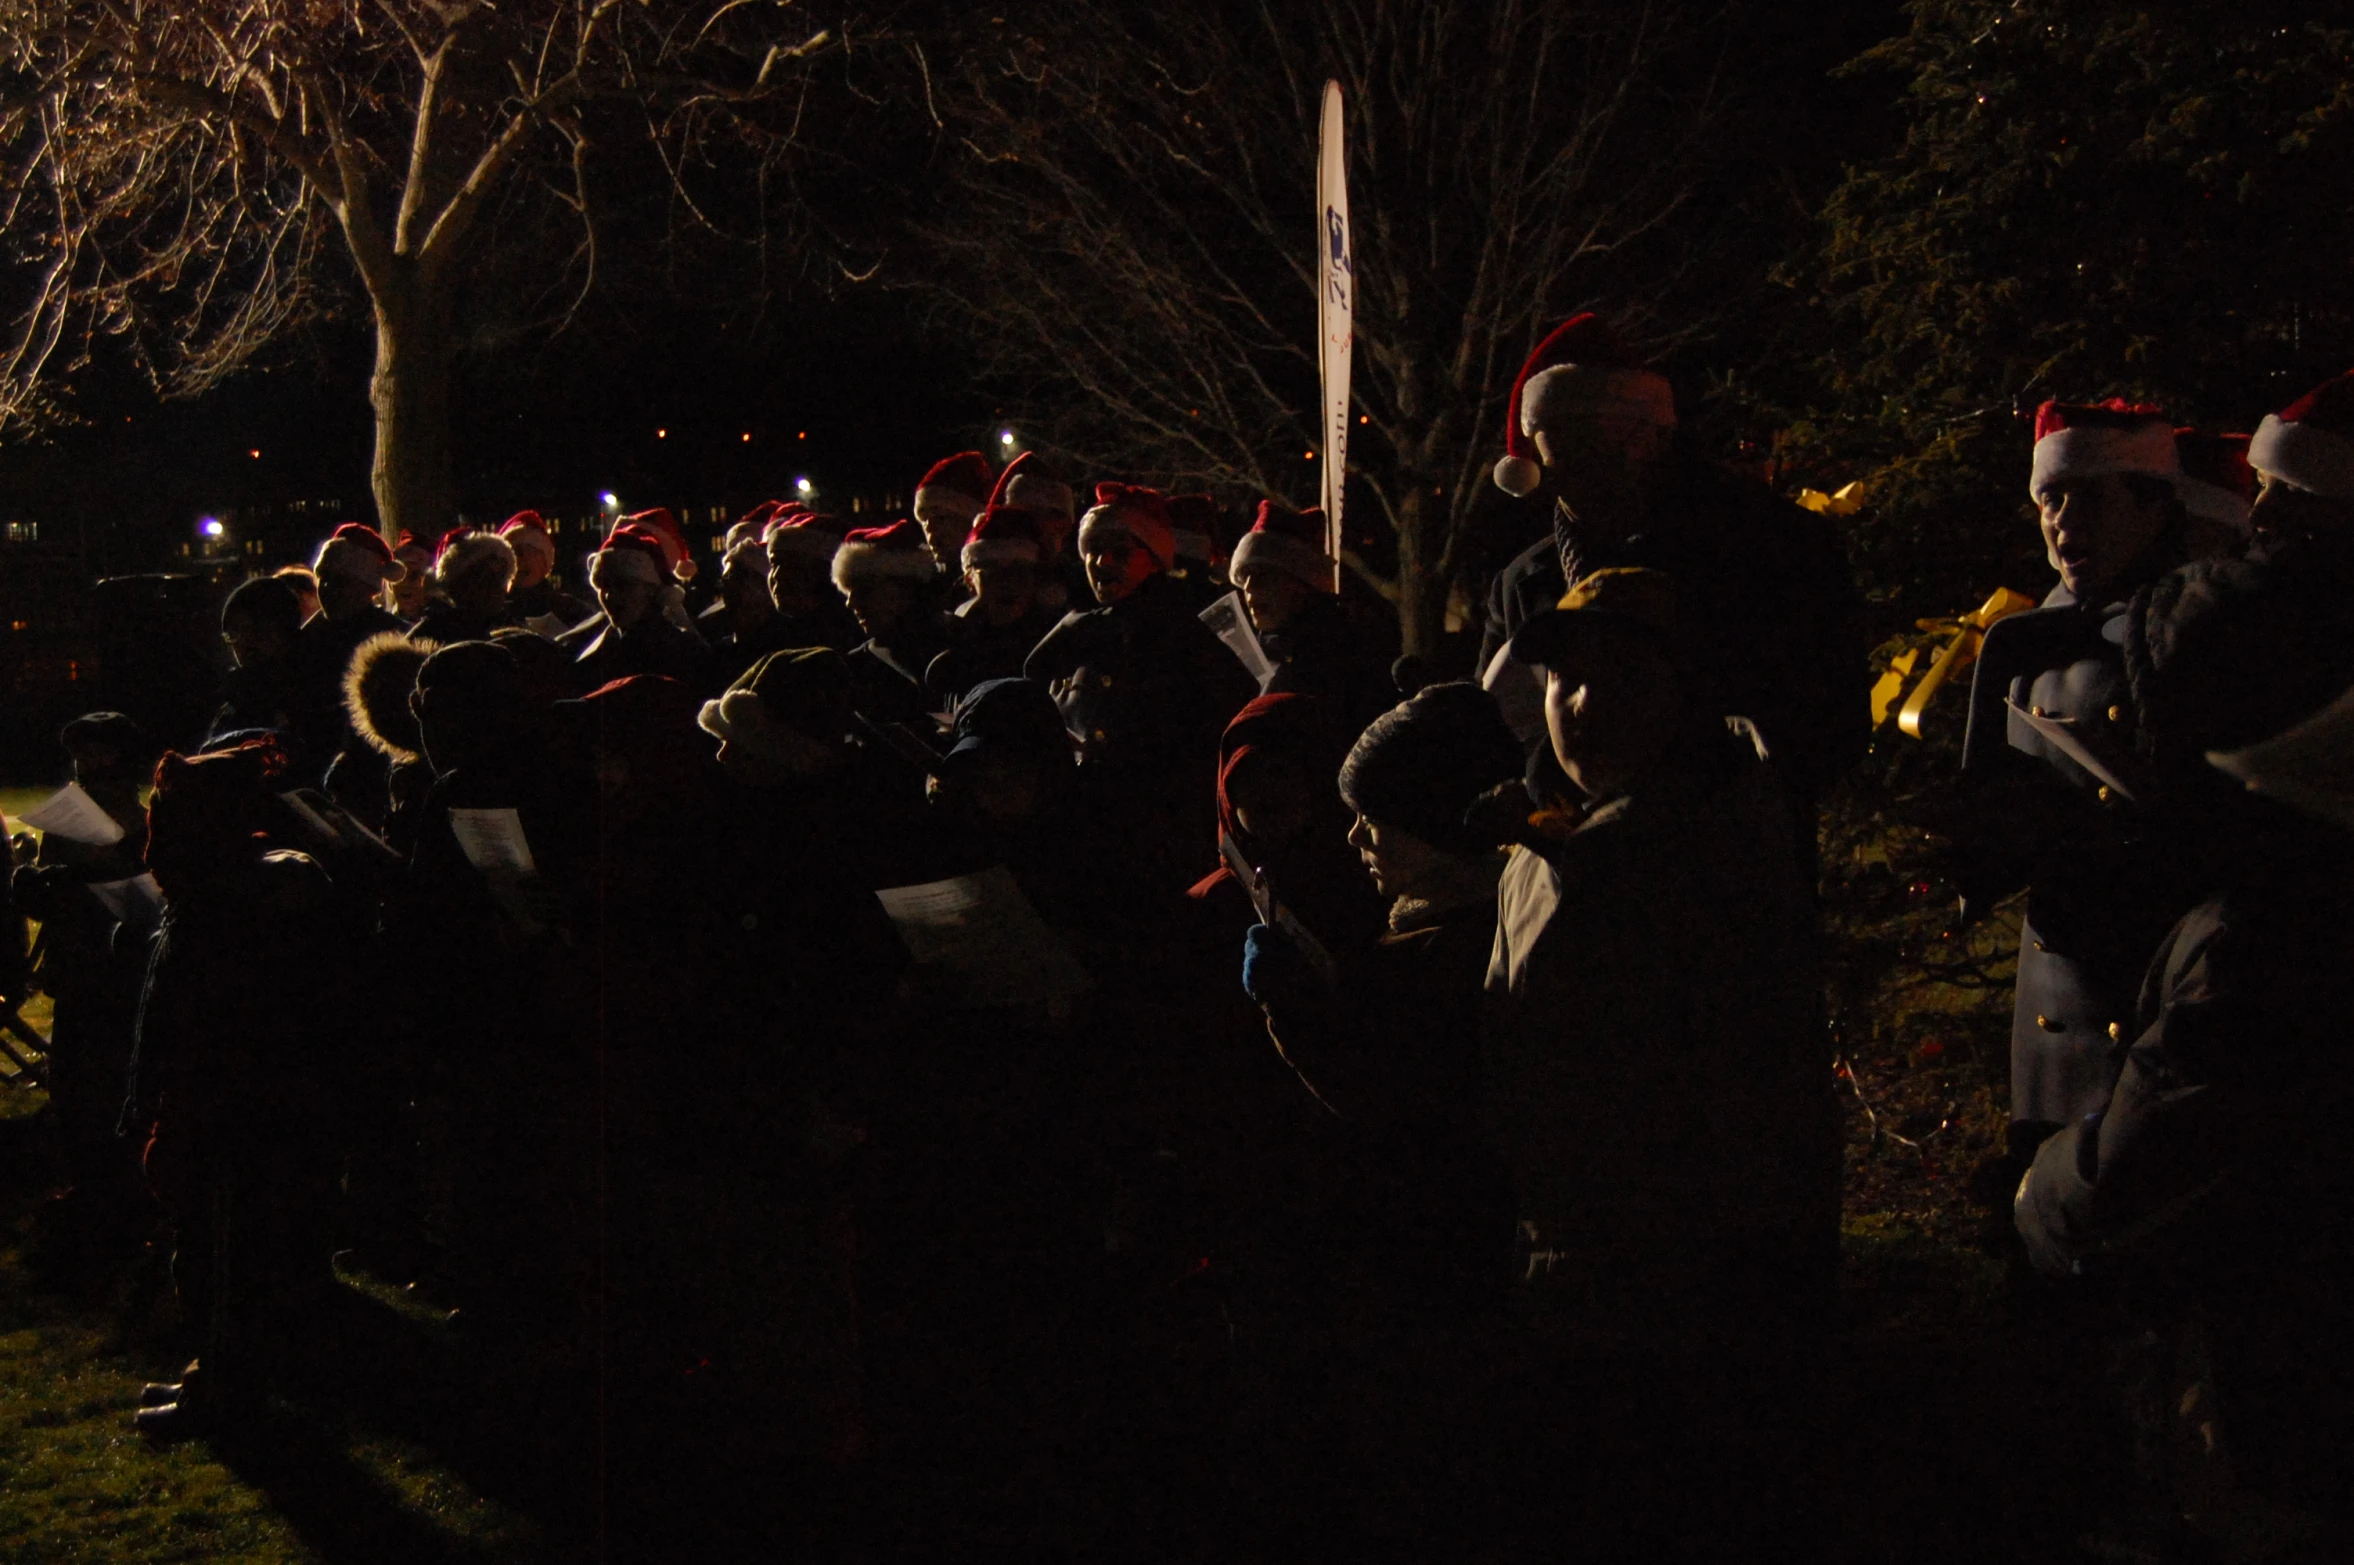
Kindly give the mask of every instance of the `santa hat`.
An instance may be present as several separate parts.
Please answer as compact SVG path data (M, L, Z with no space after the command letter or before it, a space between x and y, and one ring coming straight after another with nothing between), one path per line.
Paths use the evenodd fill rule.
M774 536L779 529L793 519L810 513L805 505L798 501L777 502L777 508L771 513L762 530L763 541Z
M789 513L782 513L771 523L767 533L767 548L772 561L782 555L798 555L829 564L834 560L848 531L847 524L837 517L797 509Z
M715 737L755 749L780 726L806 740L837 744L855 725L852 672L840 652L822 646L780 650L763 656L719 697L700 708L698 726Z
M379 532L358 523L346 523L339 526L322 545L314 559L314 569L320 576L333 575L371 582L396 583L405 579L408 573Z
M592 559L592 575L619 580L633 580L656 586L667 586L670 580L667 548L663 536L630 518L616 525Z
M2172 425L2159 407L2113 398L2099 404L2083 405L2046 401L2037 410L2029 496L2039 502L2046 487L2061 480L2119 474L2138 474L2175 484L2183 474Z
M991 504L975 520L961 551L961 562L966 569L1018 563L1036 564L1043 555L1043 526L1038 514L1025 507L1007 504Z
M983 508L992 492L991 474L987 461L978 451L967 451L942 460L926 472L915 491L912 509L935 510L948 514L959 514L967 520Z
M2175 431L2178 458L2183 471L2174 486L2187 511L2194 516L2222 523L2242 532L2248 530L2250 508L2257 484L2247 454L2252 437L2247 434L2205 434L2186 427Z
M765 537L768 526L789 502L771 499L760 503L744 514L729 530L730 539L736 538L738 529L749 529L752 536Z
M446 534L435 567L436 576L445 583L487 566L495 566L511 577L516 565L513 547L502 536L467 529L462 533Z
M1047 474L1042 459L1033 452L1022 452L1001 473L987 503L990 507L1002 504L1016 505L1037 513L1049 539L1058 541L1075 523L1075 495L1071 487Z
M1334 559L1324 552L1326 525L1320 508L1294 512L1272 500L1261 502L1254 525L1239 541L1229 566L1229 578L1239 582L1246 574L1261 569L1281 570L1322 591L1334 592Z
M538 512L527 509L514 514L498 528L498 535L507 539L512 548L534 547L553 552L553 542L544 520Z
M846 593L853 579L894 579L921 582L935 578L939 572L927 546L923 532L915 522L905 519L883 527L852 530L844 538L832 562L832 575L837 588Z
M2354 498L2354 371L2323 383L2278 413L2264 417L2251 439L2246 457L2254 470L2314 494L2332 498Z
M1534 492L1542 482L1541 454L1533 436L1541 429L1560 426L1573 419L1609 415L1637 418L1660 427L1674 429L1677 419L1672 388L1665 378L1643 367L1629 346L1598 316L1590 312L1575 316L1550 332L1526 360L1512 386L1507 409L1506 455L1493 468L1493 481L1507 493L1519 498Z
M429 569L435 554L435 547L418 538L412 531L404 529L398 535L393 547L394 558L405 561L408 556L418 557L421 567L412 574L422 574L424 569Z
M1222 534L1223 512L1214 497L1204 494L1171 495L1166 504L1172 523L1176 552L1179 557L1215 566L1225 561L1230 551Z
M682 526L668 509L658 507L622 517L616 526L635 525L658 540L663 551L666 571L682 580L690 578L695 574L695 567Z
M1169 569L1175 561L1175 537L1165 498L1159 491L1146 487L1108 481L1096 485L1096 506L1089 510L1079 526L1082 549L1090 532L1113 530L1124 532L1152 555L1161 570Z

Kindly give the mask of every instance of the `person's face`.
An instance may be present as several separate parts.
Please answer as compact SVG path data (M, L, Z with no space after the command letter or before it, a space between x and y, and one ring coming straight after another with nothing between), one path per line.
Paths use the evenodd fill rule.
M601 609L612 627L624 633L634 630L654 612L661 593L659 585L600 566L592 569L592 584Z
M245 668L277 660L290 650L293 641L282 628L252 616L242 614L224 619L222 635L236 667Z
M1556 759L1573 783L1590 798L1604 798L1634 785L1668 749L1683 719L1683 703L1674 671L1663 651L1639 631L1599 625L1580 628L1547 663L1547 723Z
M463 610L487 617L494 617L505 609L509 591L508 574L503 565L493 559L444 582L444 588L453 605Z
M1263 566L1245 573L1237 584L1254 626L1262 634L1281 632L1297 615L1314 589L1289 572Z
M965 573L968 585L979 602L979 612L995 624L1009 624L1029 612L1035 600L1037 582L1036 567L1028 562L1016 561L975 567Z
M396 557L407 569L407 577L393 585L392 590L397 612L405 616L414 616L424 611L430 587L432 563L431 557L418 550L403 550Z
M1260 850L1280 850L1300 840L1314 826L1314 813L1310 806L1307 777L1299 765L1280 755L1263 758L1252 756L1228 779L1228 795L1237 823Z
M797 617L811 613L818 608L833 589L826 563L805 555L772 546L769 553L768 587L773 603L783 613Z
M975 512L964 508L957 502L928 499L915 506L915 519L923 532L932 556L941 570L953 573L960 568L962 550Z
M1446 863L1443 853L1404 828L1383 824L1358 813L1346 840L1356 848L1378 894L1391 898L1414 895L1431 885Z
M345 619L375 602L380 584L374 577L360 577L332 571L322 575L319 584L320 611L331 621Z
M1152 554L1126 532L1117 528L1092 528L1082 532L1082 559L1091 590L1100 602L1108 606L1130 595L1159 568Z
M284 576L279 578L288 582L295 592L300 610L300 619L305 620L319 612L321 604L319 588L313 580L297 576Z
M1621 414L1595 413L1585 417L1559 420L1555 430L1540 429L1535 436L1547 480L1556 495L1577 516L1636 519L1648 508L1654 476L1671 445L1673 430L1641 418Z
M722 574L720 594L732 617L740 623L749 624L773 614L775 609L764 572L741 565Z
M2259 473L2259 489L2250 511L2250 525L2257 540L2267 545L2309 534L2354 531L2354 500L2323 496L2298 487L2273 474Z
M2173 504L2164 494L2143 498L2117 473L2061 479L2048 482L2036 497L2048 560L2070 593L2082 601L2097 601L2151 547L2173 514Z
M876 639L887 635L908 617L914 602L914 590L906 581L895 578L854 577L844 592L848 605L867 635Z
M511 590L520 591L536 586L548 578L552 571L555 556L552 545L539 540L538 535L526 532L519 532L511 536L516 559L516 570Z

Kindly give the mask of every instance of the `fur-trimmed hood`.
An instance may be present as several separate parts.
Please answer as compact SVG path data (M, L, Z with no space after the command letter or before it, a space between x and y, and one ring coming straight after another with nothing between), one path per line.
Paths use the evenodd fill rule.
M409 702L421 667L439 645L430 639L413 639L396 630L378 633L357 646L344 678L345 705L354 730L372 748L395 762L414 762L422 758L421 739Z

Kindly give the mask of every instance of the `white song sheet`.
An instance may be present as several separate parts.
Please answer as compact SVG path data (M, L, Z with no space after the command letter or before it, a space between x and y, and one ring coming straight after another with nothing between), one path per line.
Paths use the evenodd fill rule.
M1091 987L1089 975L1054 930L1046 924L1008 870L1000 866L979 873L931 883L879 890L876 895L917 965L943 970L961 980L962 1004L968 1008L1066 1002Z
M122 840L124 829L77 783L69 783L57 793L21 816L25 823L41 831L91 846L110 846Z
M452 831L469 863L486 875L502 873L527 876L537 872L516 808L488 809L451 808L449 812Z
M1273 664L1266 654L1238 592L1228 592L1201 611L1198 617L1235 655L1254 681L1263 687L1273 670Z

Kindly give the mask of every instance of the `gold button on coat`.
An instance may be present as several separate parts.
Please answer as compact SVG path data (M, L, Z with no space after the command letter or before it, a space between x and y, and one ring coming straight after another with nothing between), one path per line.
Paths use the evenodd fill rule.
M2107 710L2107 719L2112 723L2122 722L2123 712L2120 705L2111 705Z
M2123 1036L2122 1023L2113 1022L2108 1025L2108 1035L2112 1041L2121 1041Z
M2113 802L2114 794L2112 788L2107 785L2102 785L2098 788L2096 796L2099 802L2106 804Z
M2062 1030L2061 1024L2047 1016L2039 1014L2036 1018L2036 1022L2039 1028L2048 1031L2058 1031Z

